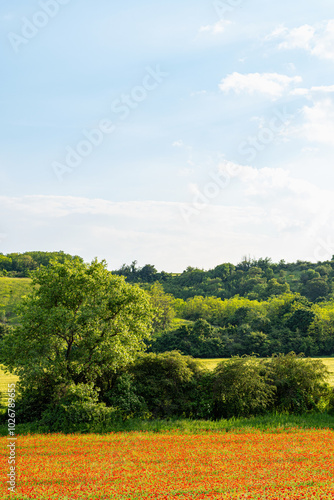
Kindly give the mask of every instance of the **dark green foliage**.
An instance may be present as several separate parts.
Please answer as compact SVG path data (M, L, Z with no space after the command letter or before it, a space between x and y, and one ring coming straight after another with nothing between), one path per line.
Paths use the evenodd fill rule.
M320 277L316 277L308 281L303 285L301 289L301 293L306 296L309 300L314 302L321 297L325 299L328 294L330 289L328 281L324 276L323 278L319 276Z
M256 358L251 356L235 357L219 364L214 371L214 412L215 418L226 418L256 415L266 412L273 407L275 389L270 383L268 372Z
M178 352L174 351L161 354L150 353L141 355L129 368L129 371L133 376L134 385L137 396L143 398L146 402L148 411L155 417L169 417L175 415L191 416L196 410L198 393L201 376L205 371L198 362L187 356L183 356Z
M327 411L334 412L334 393L325 381L327 370L321 361L304 358L291 353L261 360L253 356L234 357L219 364L213 372L203 369L198 361L174 351L161 354L142 354L138 359L127 366L112 379L111 388L101 396L100 388L93 384L55 382L46 377L27 387L20 387L21 392L17 401L17 418L20 423L38 422L48 430L55 431L73 432L77 430L91 430L117 420L185 417L195 419L213 419L247 417L269 413L273 411L299 414L311 411L320 412Z
M286 326L291 330L295 332L297 329L305 334L315 317L315 313L309 309L301 308L295 311L289 318L286 323Z
M124 372L118 376L116 382L111 390L107 391L104 396L104 400L108 406L114 407L116 413L122 417L122 419L126 419L135 417L144 418L148 416L149 414L146 402L142 396L138 396L136 392L135 377L133 373Z
M328 405L331 391L329 386L326 382L328 371L321 360L317 360L304 358L302 354L297 355L293 352L286 354L282 354L275 356L263 363L272 380L272 384L276 387L275 398L275 407L279 412L300 413L312 410L323 409Z
M48 407L53 399L57 384L55 381L46 374L34 379L30 379L29 382L21 382L16 385L17 396L16 401L16 417L18 422L23 423L36 421L40 420L42 414Z
M66 386L62 385L58 386L53 395L52 401L48 407L43 413L40 422L42 426L46 426L49 430L54 432L61 431L69 432L74 431L79 427L81 430L83 424L87 424L87 429L108 419L113 415L114 411L112 408L107 408L105 404L98 402L98 392L94 389L93 384L80 384L76 385L72 383Z
M183 325L179 328L173 331L165 332L154 340L149 350L155 353L176 350L180 350L183 354L201 358L209 358L224 357L226 353L224 346L224 342L221 336L221 329L214 328L205 319L199 319L192 325Z

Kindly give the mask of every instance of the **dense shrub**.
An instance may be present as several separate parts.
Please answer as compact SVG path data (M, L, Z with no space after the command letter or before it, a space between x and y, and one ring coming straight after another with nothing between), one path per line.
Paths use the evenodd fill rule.
M326 379L328 371L322 361L313 359L304 358L302 354L298 355L292 352L285 355L283 354L275 355L263 363L272 380L272 384L276 387L275 396L275 407L279 412L300 413L312 410L319 410L326 409L329 403L330 395L331 391Z
M43 375L45 376L37 380L37 379L30 378L24 385L21 383L16 384L16 418L18 422L23 423L36 421L40 420L42 414L48 407L53 399L56 388L56 383L47 375Z
M225 418L247 416L263 413L272 407L275 388L269 383L268 376L268 371L264 369L263 365L254 356L248 356L240 357L236 356L219 364L214 371L214 414L215 418Z
M271 411L290 413L302 413L310 411L328 411L334 414L334 392L326 382L327 370L321 360L307 359L293 353L276 355L261 361L254 356L236 356L222 362L211 372L202 368L201 363L189 356L183 356L177 351L158 354L150 353L142 354L133 362L110 378L110 384L106 383L107 390L102 391L92 383L67 383L50 380L47 375L37 381L32 380L25 386L19 386L16 409L17 420L21 423L37 421L48 430L65 432L88 431L120 418L124 420L134 417L145 419L154 418L184 417L202 419L241 417L248 417Z
M198 392L201 378L205 371L201 366L199 362L187 356L183 356L176 351L159 354L150 353L141 355L129 368L129 373L133 374L133 379L137 396L143 398L146 403L148 411L155 417L169 417L174 415L185 416L191 416L198 405Z
M136 394L135 378L132 373L123 372L118 376L113 388L105 393L104 400L108 406L114 407L117 415L121 416L123 420L134 417L146 418L150 416L146 403L143 397Z
M98 392L94 389L93 384L69 384L71 385L58 387L52 402L47 409L42 413L41 424L46 426L52 431L75 431L78 426L82 431L82 424L87 424L87 428L92 425L100 423L111 417L115 411L111 408L107 408L105 404L98 402Z
M192 386L191 397L192 409L189 417L200 419L211 420L214 416L214 402L213 393L214 373L209 371L205 371L200 374L201 375L196 377L196 383Z

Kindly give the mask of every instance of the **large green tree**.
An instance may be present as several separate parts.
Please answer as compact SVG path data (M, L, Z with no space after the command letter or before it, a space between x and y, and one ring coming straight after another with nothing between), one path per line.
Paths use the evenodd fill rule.
M23 387L46 378L54 383L94 383L105 374L109 374L135 359L136 355L146 347L144 340L150 337L152 326L153 311L149 294L138 287L126 283L123 277L114 275L107 270L105 261L99 262L95 260L89 265L78 259L61 262L54 261L47 267L41 267L33 273L31 294L24 299L20 308L20 324L13 330L5 334L0 344L0 363L4 364L8 370L15 373L21 377Z

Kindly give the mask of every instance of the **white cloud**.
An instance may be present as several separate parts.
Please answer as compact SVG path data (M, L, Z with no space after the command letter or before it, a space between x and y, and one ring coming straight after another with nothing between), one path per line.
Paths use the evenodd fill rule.
M325 86L317 86L311 87L311 91L314 92L326 92L330 93L334 92L334 85L327 86L323 85Z
M334 20L332 19L314 26L306 25L290 29L280 25L267 39L274 39L278 38L282 39L278 46L279 49L284 49L288 50L295 49L303 49L316 56L322 59L330 60L334 61Z
M333 144L334 130L334 105L332 100L328 99L317 101L313 106L305 106L302 111L302 115L304 119L304 123L301 127L300 132L308 141L331 145Z
M300 76L290 77L286 75L275 73L255 73L243 74L236 72L234 72L223 79L219 86L220 90L224 92L228 92L231 90L239 94L243 92L251 94L258 93L267 95L274 99L276 99L283 95L289 88L293 84L299 83L303 80Z
M313 86L310 88L296 88L290 91L290 95L297 95L301 96L312 97L312 94L323 93L333 93L334 91L334 85L325 85L321 86Z
M198 183L192 187L186 203L151 201L112 202L108 200L83 198L71 196L44 196L0 197L0 211L6 214L6 223L1 229L6 238L2 243L2 251L49 250L62 249L67 252L82 255L87 261L95 257L105 258L113 269L136 258L141 265L152 263L159 269L178 272L190 265L208 268L225 261L237 262L246 254L290 260L302 259L316 260L319 253L318 242L333 233L334 190L319 189L315 184L293 176L284 168L256 168L223 161L218 171L229 176L230 182L223 186L218 185L212 190L213 179L209 180L207 185ZM205 199L205 193L216 192L215 196ZM190 212L187 220L183 214Z
M309 25L303 25L303 26L296 28L290 30L286 29L281 32L285 40L279 44L279 49L290 49L301 48L306 50L310 48L310 43L314 36L315 31L313 27Z
M208 25L200 27L200 33L211 33L209 34L217 35L223 33L226 29L226 27L233 23L230 22L232 21L224 20L223 19L219 21L212 25Z
M319 33L315 38L311 53L323 59L328 59L334 61L334 20L330 20L325 27L322 32Z
M303 145L302 151L310 150L319 152L319 149L314 149L315 146L319 145L322 151L331 157L333 156L334 119L334 101L330 94L334 92L334 88L330 87L313 87L310 89L296 89L300 95L304 95L312 101L310 105L306 105L301 108L294 122L289 123L283 133L288 139L297 138L307 141Z
M195 91L191 92L190 96L193 97L199 95L206 95L208 92L205 90L201 90L199 91Z

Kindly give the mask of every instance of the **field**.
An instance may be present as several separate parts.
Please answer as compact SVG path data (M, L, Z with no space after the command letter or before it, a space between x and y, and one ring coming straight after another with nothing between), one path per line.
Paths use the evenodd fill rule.
M329 357L331 358L312 358L315 359L320 359L327 367L330 373L328 378L328 382L333 386L334 386L334 357ZM211 370L212 370L216 367L219 362L224 361L221 359L216 358L218 359L201 359L200 361L202 362L204 366Z
M0 316L6 314L8 315L9 319L13 321L15 317L14 314L14 310L15 306L20 302L21 297L28 293L30 287L31 279L27 278L14 278L0 277Z
M281 431L262 433L258 431L244 433L204 432L196 434L183 434L177 431L162 434L132 432L128 433L112 433L104 435L46 435L20 436L17 442L18 453L17 474L18 479L15 493L9 493L3 481L0 490L2 499L95 499L129 500L150 499L168 500L173 499L267 499L333 499L334 483L334 432L329 430L295 430L288 432ZM7 470L8 439L1 437L1 470Z
M1 368L4 368L0 366L0 391L7 391L8 384L10 384L13 382L17 382L18 378L17 376L9 374L5 374L4 370Z
M9 375L4 373L0 365L0 400L1 402L1 397L4 392L4 400L2 400L3 404L7 401L6 396L8 388L8 384L15 383L17 382L18 378L17 376L13 375Z

